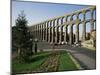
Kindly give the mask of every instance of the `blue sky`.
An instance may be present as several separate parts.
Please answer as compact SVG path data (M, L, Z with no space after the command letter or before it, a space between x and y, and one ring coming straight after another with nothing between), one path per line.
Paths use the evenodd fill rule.
M84 5L86 6L82 5L79 5L65 4L46 3L31 2L27 2L21 1L23 2L19 1L12 1L12 26L15 25L15 20L18 16L18 14L19 14L21 10L25 10L24 11L26 15L26 17L28 21L28 25L30 26L35 24L46 20L52 18L59 16L63 16L65 14L72 12L76 10L81 10L79 9L90 7L87 5L88 6ZM87 28L86 27L86 31L89 32L90 28L89 30L90 27L88 27L90 25L88 24ZM88 12L87 14L87 18L91 17L90 16ZM82 15L78 16L81 18ZM80 29L82 30L81 26Z

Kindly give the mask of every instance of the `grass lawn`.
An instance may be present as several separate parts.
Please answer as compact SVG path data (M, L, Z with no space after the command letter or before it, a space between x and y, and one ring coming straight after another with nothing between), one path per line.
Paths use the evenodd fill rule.
M33 58L32 62L28 63L18 63L17 60L12 61L12 71L15 72L19 72L17 73L21 72L34 70L40 66L45 60L48 56L49 56L50 52L42 52L38 53L34 55L33 54L32 60Z
M29 71L34 71L39 68L40 68L40 67L49 57L54 56L51 54L53 53L49 51L47 52L40 52L32 56L32 61L29 63L17 63L17 60L13 60L12 63L12 69L13 73L23 73ZM70 58L66 51L60 51L58 55L59 55L59 58L57 64L58 62L58 66L57 71L62 71L75 70L77 69L76 66ZM48 61L47 65L49 63L49 59ZM51 61L53 59L52 57ZM55 60L55 57L54 58Z
M61 53L60 51L59 64L59 69L57 70L61 71L74 70L78 69L77 68L76 66L69 56L66 51L62 51Z

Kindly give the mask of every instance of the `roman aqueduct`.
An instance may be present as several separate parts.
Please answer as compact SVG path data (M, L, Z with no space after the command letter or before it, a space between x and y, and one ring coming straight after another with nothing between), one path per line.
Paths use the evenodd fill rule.
M80 33L79 28L80 23L82 26L82 37L81 41L85 41L86 39L86 23L90 23L90 34L94 31L96 31L96 27L95 29L94 24L96 24L96 18L94 18L95 14L94 15L94 11L96 11L96 7L95 6L91 6L91 7L86 8L72 12L73 13L66 14L62 16L50 19L40 23L34 25L30 27L31 33L33 34L34 38L38 38L40 40L44 41L44 40L51 43L57 43L66 42L64 43L68 42L70 44L79 43L80 39L79 34ZM88 19L86 19L86 13L88 13L89 11L90 18ZM75 24L75 33L73 33L73 27ZM80 15L81 13L81 18L79 17ZM69 29L69 34L68 32Z

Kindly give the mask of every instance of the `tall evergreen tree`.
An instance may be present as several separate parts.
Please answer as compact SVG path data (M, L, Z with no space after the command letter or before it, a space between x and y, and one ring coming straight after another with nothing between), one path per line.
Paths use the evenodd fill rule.
M13 30L12 34L13 38L12 36L13 42L12 43L14 47L16 47L18 51L18 54L19 60L24 61L28 61L30 56L31 56L32 52L32 36L31 36L27 26L27 20L26 20L24 12L22 11L18 16L17 20L16 18L15 26L11 29L13 29L12 32Z

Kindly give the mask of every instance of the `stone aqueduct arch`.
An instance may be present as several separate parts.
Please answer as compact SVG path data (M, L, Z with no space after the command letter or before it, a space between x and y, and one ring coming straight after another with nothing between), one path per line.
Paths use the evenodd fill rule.
M47 42L54 43L61 43L62 41L66 42L70 42L68 43L73 44L73 25L77 25L74 27L76 27L75 38L75 42L78 43L79 41L79 24L82 24L82 31L83 29L82 34L82 41L85 41L86 39L86 23L88 23L89 21L91 29L90 31L92 32L94 29L94 22L96 22L96 19L94 19L94 12L96 9L96 7L94 6L92 6L90 7L76 11L73 12L69 14L67 14L63 16L58 17L42 22L34 25L30 27L30 30L34 37L35 38L37 38L41 40L46 40ZM90 12L91 18L86 20L86 13L89 12ZM79 19L79 15L82 14L83 16L83 20ZM68 33L68 26L70 26L70 32L68 36ZM73 16L76 16L76 19L73 19ZM68 17L70 17L70 19L68 22ZM65 32L62 31L64 30Z

